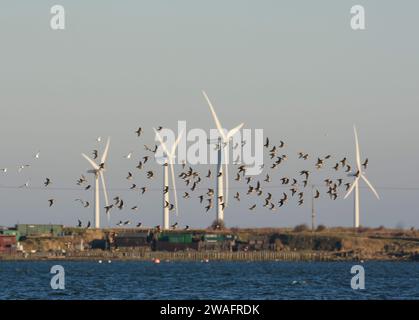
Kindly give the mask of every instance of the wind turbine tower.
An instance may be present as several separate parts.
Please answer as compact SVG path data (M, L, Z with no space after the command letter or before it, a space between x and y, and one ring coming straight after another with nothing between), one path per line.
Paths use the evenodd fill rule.
M360 222L360 212L359 189L359 185L360 179L364 180L364 181L372 192L373 192L377 199L380 199L379 195L367 178L366 179L365 173L363 170L363 165L366 169L366 164L361 164L360 150L359 145L357 131L354 125L355 144L356 148L356 161L357 171L349 175L355 179L351 186L344 198L345 200L354 190L354 228L359 228Z
M224 221L224 206L225 208L224 199L224 172L222 162L222 154L223 150L222 143L223 145L221 138L219 138L214 140L208 139L208 144L214 144L217 149L217 171L216 169L217 177L216 186L215 190L216 196L215 202L216 210L216 217L217 221Z
M228 163L227 163L229 148L229 143L232 137L243 127L244 123L242 123L236 127L227 132L226 134L216 114L212 104L204 90L202 91L203 95L207 102L218 131L219 133L219 137L217 140L218 155L217 160L217 172L216 193L217 221L224 221L224 209L227 205L228 201L229 184L228 175ZM222 161L223 157L221 156L224 154L225 164L223 169ZM225 190L225 199L224 196L224 188ZM209 143L213 143L211 140Z
M170 206L169 183L169 166L170 164L171 177L173 188L175 203L176 215L178 215L178 203L176 187L174 169L173 163L174 165L175 152L183 132L180 133L177 139L173 145L170 150L163 141L160 135L156 129L154 129L156 135L160 143L163 150L164 154L162 158L163 162L163 225L163 230L169 230L170 226L170 219L169 215L170 211Z
M110 138L108 138L105 149L100 160L99 164L95 163L92 159L83 153L82 155L91 165L94 169L88 170L88 173L93 173L95 178L94 199L94 227L98 229L100 226L100 208L99 185L99 177L100 177L104 194L106 206L109 206L108 197L105 180L104 176L105 166L106 161L110 143ZM109 213L108 215L108 223L109 221Z

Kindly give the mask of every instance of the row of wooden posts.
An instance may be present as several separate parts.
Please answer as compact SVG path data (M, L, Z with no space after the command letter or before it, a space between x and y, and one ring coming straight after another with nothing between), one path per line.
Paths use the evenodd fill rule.
M162 261L203 261L208 260L215 261L219 260L220 261L327 261L332 259L327 253L282 251L278 252L272 251L255 251L247 252L243 251L235 252L198 251L180 251L176 252L150 251L138 251L116 252L90 252L82 252L68 253L65 258L74 259L90 259L95 258L110 259L133 260L149 260L158 259Z

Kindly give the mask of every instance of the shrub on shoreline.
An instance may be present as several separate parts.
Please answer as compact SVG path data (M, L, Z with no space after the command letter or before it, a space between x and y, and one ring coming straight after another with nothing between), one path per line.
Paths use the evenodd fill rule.
M295 232L303 232L308 230L309 229L307 225L308 224L300 224L296 226L295 226L293 230Z

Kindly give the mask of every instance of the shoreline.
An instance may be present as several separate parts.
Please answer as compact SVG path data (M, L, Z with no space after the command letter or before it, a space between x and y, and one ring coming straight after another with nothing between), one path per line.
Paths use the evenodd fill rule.
M381 228L372 229L364 228L356 231L346 228L335 228L318 231L270 228L266 229L238 229L208 230L192 229L187 231L181 230L174 230L159 232L153 229L109 229L97 230L70 228L63 228L59 234L43 234L29 235L20 227L21 231L7 230L10 234L4 238L16 242L16 246L10 245L8 250L0 252L0 261L48 261L52 260L65 261L152 261L156 259L163 261L285 261L299 261L303 262L322 261L419 261L419 232L415 230L393 230Z

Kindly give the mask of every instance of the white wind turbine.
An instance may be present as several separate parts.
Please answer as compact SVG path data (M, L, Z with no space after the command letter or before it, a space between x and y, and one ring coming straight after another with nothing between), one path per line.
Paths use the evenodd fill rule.
M95 176L94 204L95 202L94 209L94 224L95 228L100 228L100 211L99 188L99 175L101 180L101 181L105 199L106 206L109 206L108 196L104 177L105 165L109 148L110 142L110 138L108 138L105 149L100 160L99 164L95 163L92 159L83 153L82 152L82 156L92 165L93 169L88 171L89 173L93 173ZM109 213L108 215L108 223L109 221Z
M171 178L172 182L175 201L175 205L176 215L178 215L178 203L176 185L175 181L174 166L173 167L176 149L182 135L183 131L179 134L177 139L169 151L168 147L166 146L157 130L153 128L160 143L162 147L164 154L162 158L164 162L163 167L163 229L166 230L170 229L169 212L170 197L169 194L169 179L168 166L170 163Z
M224 176L222 164L222 153L224 153L224 158L228 160L229 145L230 139L243 127L244 123L242 123L236 127L227 132L226 134L216 114L211 102L208 97L204 90L202 92L208 104L210 109L218 131L220 136L217 142L218 146L217 176L216 193L217 221L224 221L224 209L227 205L228 199L229 182L228 177L228 164L225 160L225 191L226 195L224 199Z
M349 176L354 177L354 181L351 186L344 198L345 199L351 194L353 190L355 190L354 199L354 228L359 228L360 217L359 200L359 180L362 179L367 184L370 189L378 199L380 199L377 192L369 181L366 177L364 172L363 172L362 168L358 138L356 127L354 125L354 130L356 150L356 161L357 171Z

